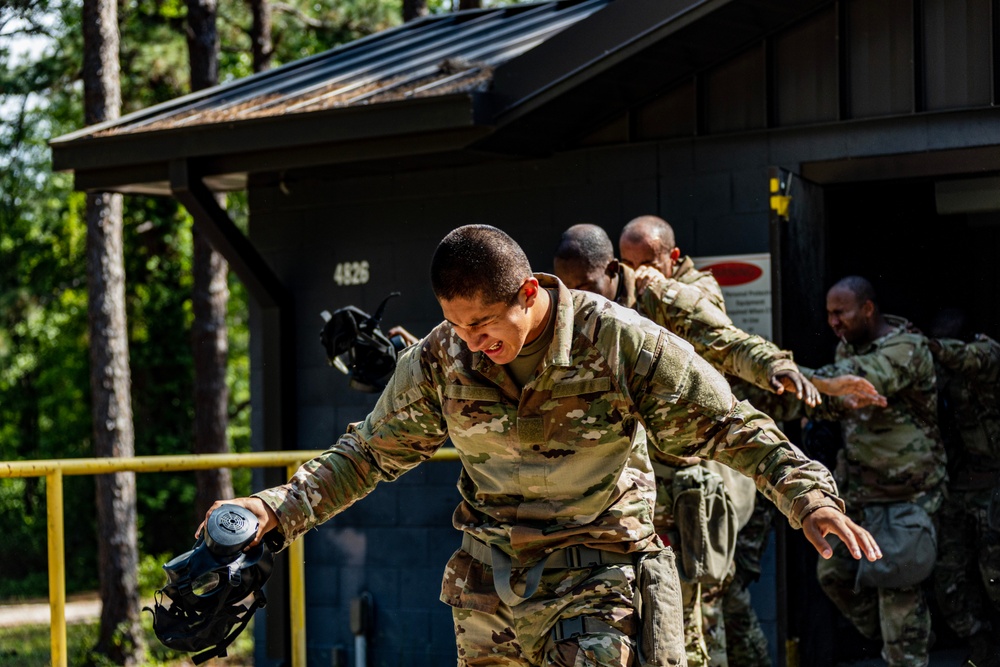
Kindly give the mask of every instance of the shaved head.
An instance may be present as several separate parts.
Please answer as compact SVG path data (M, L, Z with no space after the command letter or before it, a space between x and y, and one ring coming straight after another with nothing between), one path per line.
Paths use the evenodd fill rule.
M831 289L840 289L848 291L854 295L859 305L869 301L878 309L878 302L875 290L870 281L863 277L859 276L848 276L838 281Z
M666 221L656 216L646 215L634 219L625 225L619 240L619 248L621 259L634 269L644 266L651 266L668 278L672 277L675 263L681 255L677 248L673 229Z
M633 243L657 244L668 252L676 246L674 231L670 224L658 216L646 215L635 218L625 225L622 231L620 239Z
M452 300L458 297L470 298L480 297L487 303L512 303L517 300L520 287L532 274L530 265L521 247L508 235L500 229L487 225L474 225L458 227L448 234L439 244L432 258L431 269L432 288L438 300Z
M556 275L568 287L599 294L610 300L615 300L619 286L619 262L614 256L613 245L607 234L601 227L591 224L577 224L564 231L556 251L553 266Z
M562 234L560 242L555 254L556 259L582 261L589 268L599 267L603 268L614 259L614 252L612 243L605 230L594 224L578 224L569 228Z

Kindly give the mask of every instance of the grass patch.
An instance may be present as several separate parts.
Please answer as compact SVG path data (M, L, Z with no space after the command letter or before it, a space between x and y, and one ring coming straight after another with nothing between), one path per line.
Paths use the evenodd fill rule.
M46 624L11 627L0 627L0 665L16 665L20 667L48 667L51 663L50 627ZM99 658L90 654L98 636L98 621L71 624L67 625L67 648L68 664L73 666L92 665L99 667L103 665ZM188 667L193 665L188 654L173 651L160 644L152 630L150 614L144 613L142 622L147 644L147 656L143 664L152 667ZM228 649L229 658L215 659L203 663L204 667L253 667L253 620Z

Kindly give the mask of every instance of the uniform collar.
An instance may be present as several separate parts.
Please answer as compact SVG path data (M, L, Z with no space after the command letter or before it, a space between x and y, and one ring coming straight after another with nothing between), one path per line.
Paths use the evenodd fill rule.
M675 265L671 278L685 282L680 278L690 272L698 272L695 268L694 263L690 256L684 256Z
M635 278L635 272L628 266L621 262L619 264L619 281L617 291L615 298L616 303L627 308L634 309L637 302Z
M572 345L574 337L575 310L572 292L556 276L544 273L535 273L534 276L538 279L540 287L548 289L558 289L558 295L556 303L556 318L553 336L546 358L546 365L570 366L572 357Z

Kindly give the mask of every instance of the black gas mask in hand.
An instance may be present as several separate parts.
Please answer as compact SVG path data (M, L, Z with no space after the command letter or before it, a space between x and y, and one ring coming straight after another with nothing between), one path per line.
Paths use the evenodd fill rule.
M170 560L163 567L167 575L167 584L156 593L154 608L144 608L154 614L153 628L158 639L168 648L188 652L202 652L192 658L196 665L214 657L225 657L227 648L244 629L258 607L265 607L266 601L262 588L272 569L273 555L263 541L249 550L243 551L256 535L259 523L253 513L238 505L226 504L212 512L201 534L191 550Z

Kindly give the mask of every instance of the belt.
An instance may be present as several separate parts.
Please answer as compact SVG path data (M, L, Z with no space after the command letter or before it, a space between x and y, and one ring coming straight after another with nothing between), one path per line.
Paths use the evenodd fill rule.
M632 554L623 554L581 546L573 546L554 550L540 561L530 566L526 575L524 596L520 596L513 591L510 580L512 569L515 565L510 556L496 545L488 545L467 533L463 533L462 549L476 560L493 568L494 585L499 596L509 606L515 606L527 600L535 593L540 582L543 570L591 567L612 564L633 564L636 557Z

